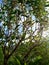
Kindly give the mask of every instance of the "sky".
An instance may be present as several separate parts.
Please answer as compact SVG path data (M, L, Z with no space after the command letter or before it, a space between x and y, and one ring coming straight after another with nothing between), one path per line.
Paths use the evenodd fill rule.
M2 0L0 0L0 5L2 2Z
M47 31L44 31L43 34L44 38L47 34L48 35L49 31L48 34ZM48 11L49 13L49 7L45 9ZM32 19L35 20L35 18L36 17L32 16ZM0 0L0 5L2 2L2 0ZM46 0L48 1L49 1L49 0ZM23 21L23 18L22 19ZM0 23L0 25L1 25L1 24Z

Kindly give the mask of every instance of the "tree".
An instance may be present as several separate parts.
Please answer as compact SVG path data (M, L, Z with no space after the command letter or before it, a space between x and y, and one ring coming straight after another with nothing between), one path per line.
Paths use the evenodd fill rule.
M22 1L18 0L19 1L15 0L3 0L3 4L1 6L0 13L1 11L0 18L0 41L1 39L0 45L1 45L4 57L4 65L7 65L8 60L17 49L21 44L26 43L26 39L28 43L29 42L32 43L30 47L29 46L29 50L25 55L23 59L24 62L26 58L27 60L26 56L27 58L33 48L42 44L38 44L39 40L40 41L43 29L44 25L44 22L48 23L47 22L47 20L43 18L47 17L46 16L45 7L45 0L34 0L36 1L32 0L20 0ZM35 22L36 22L37 25L38 23L38 27L35 26L35 30L32 29L33 25L34 27ZM33 19L32 21L32 16L34 15L35 17L35 21ZM28 33L28 37L26 37L27 35Z

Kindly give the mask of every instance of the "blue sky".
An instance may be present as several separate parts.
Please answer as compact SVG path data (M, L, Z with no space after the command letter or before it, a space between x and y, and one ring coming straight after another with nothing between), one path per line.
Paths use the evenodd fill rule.
M2 0L0 0L0 5L2 2Z

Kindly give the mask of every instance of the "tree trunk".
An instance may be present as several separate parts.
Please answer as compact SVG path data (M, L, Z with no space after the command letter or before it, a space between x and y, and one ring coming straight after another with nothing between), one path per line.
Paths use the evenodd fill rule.
M8 62L8 58L7 60L5 56L4 59L4 64L2 65L8 65L7 62Z

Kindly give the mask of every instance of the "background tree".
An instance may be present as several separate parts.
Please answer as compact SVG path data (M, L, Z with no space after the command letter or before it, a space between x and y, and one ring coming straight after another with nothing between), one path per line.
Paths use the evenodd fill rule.
M42 42L41 41L43 29L45 26L45 22L47 25L47 18L46 14L47 14L45 11L45 7L46 1L44 0L34 0L36 1L32 0L20 0L22 1L18 0L19 1L15 0L3 0L3 4L1 5L0 12L1 13L0 16L0 44L2 48L4 59L4 65L7 65L9 59L13 54L16 50L17 53L17 49L23 44L25 44L22 46L26 46L24 45L27 44L29 49L25 55L24 53L24 56L22 60L24 62L26 62L28 57L28 56L32 50L33 48L34 50L34 47L41 45ZM33 18L34 15L35 21ZM33 29L34 24L35 26Z

